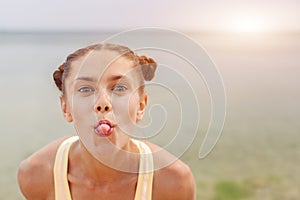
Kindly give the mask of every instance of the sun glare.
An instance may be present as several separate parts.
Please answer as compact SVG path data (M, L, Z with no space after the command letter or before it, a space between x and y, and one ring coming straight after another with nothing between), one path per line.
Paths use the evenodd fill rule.
M252 17L248 17L244 18L241 18L234 22L233 27L234 31L245 33L258 33L263 31L264 29L263 23L262 19L260 19Z

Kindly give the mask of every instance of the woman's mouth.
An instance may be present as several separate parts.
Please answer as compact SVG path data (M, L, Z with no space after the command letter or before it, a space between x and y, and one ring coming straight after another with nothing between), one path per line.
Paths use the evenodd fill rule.
M114 127L108 120L100 120L98 124L96 125L95 129L95 133L100 136L102 137L106 137L111 135L113 131Z

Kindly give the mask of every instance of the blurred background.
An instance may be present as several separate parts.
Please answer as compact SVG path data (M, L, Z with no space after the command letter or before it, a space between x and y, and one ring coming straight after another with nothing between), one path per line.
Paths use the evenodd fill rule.
M217 67L223 79L227 97L227 116L222 134L217 144L211 153L203 159L198 158L199 147L205 132L205 126L200 129L194 142L181 158L188 164L193 172L197 186L197 199L219 200L238 199L295 200L300 199L300 134L300 78L300 0L242 1L201 0L182 1L160 0L146 1L142 0L123 1L119 0L105 1L100 0L74 1L42 1L32 0L22 1L0 1L0 89L1 93L0 116L2 130L0 144L0 199L24 199L18 188L16 174L19 163L34 152L56 138L75 133L73 127L65 122L60 112L58 93L52 80L52 73L65 59L67 55L80 47L105 39L121 31L145 26L167 28L179 31L193 39L204 48ZM152 40L159 40L161 36L157 35ZM186 49L187 54L192 54L191 50Z

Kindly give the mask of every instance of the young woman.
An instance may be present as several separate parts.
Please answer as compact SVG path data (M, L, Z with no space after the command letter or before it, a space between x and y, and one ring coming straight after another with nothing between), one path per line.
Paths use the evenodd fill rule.
M137 55L127 47L111 44L96 44L78 50L68 56L66 60L53 75L56 85L62 93L60 97L62 113L67 122L73 122L78 136L70 136L61 138L49 144L29 157L21 163L18 173L19 186L26 199L50 199L63 200L78 199L149 200L177 200L190 200L195 199L195 186L193 177L189 167L178 159L171 163L172 157L159 147L151 143L132 139L131 134L137 124L143 117L148 97L144 90L144 82L153 78L157 64L153 59ZM161 164L171 162L167 165Z

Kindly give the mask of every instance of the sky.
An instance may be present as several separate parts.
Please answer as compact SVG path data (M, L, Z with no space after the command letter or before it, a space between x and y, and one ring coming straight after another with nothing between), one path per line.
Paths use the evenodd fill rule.
M144 26L150 26L170 28L185 31L242 31L249 32L254 31L300 31L300 0L295 0L219 0L156 0L149 1L145 0L130 0L126 1L122 0L50 0L46 1L36 0L0 0L0 31L97 31L116 31Z

